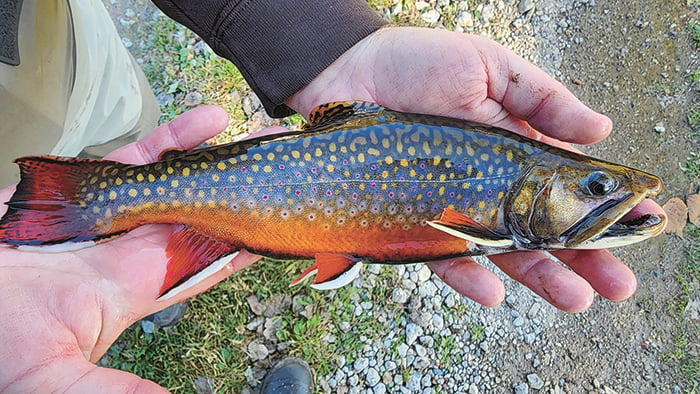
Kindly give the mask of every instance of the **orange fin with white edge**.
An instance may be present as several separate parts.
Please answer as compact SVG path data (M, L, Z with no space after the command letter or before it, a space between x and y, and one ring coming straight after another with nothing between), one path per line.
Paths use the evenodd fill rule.
M352 282L359 274L362 264L361 259L352 256L336 254L323 253L316 255L315 263L308 268L296 279L290 283L290 286L294 286L315 273L315 277L311 287L317 290L327 290L339 288Z
M191 227L182 225L176 228L171 235L166 250L166 254L169 259L166 268L165 278L161 287L159 300L168 299L181 292L192 287L222 269L237 253L237 249L233 246L204 234Z
M458 212L451 209L444 209L440 219L435 221L429 221L428 224L433 227L454 236L473 242L477 244L500 248L506 248L513 245L513 240L506 236L496 232L468 217Z

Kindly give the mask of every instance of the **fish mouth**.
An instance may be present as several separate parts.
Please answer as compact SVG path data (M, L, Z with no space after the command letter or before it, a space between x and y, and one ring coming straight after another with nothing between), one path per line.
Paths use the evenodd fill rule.
M646 196L629 193L615 199L609 200L597 207L563 233L560 237L561 244L566 248L587 249L598 249L622 246L632 244L657 235L662 232L666 224L666 217L658 214L646 214L634 217L627 214L643 201Z

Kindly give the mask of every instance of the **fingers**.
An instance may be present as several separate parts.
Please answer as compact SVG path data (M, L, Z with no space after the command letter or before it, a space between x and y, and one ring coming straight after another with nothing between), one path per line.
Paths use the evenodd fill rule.
M191 149L224 130L228 124L228 114L220 107L212 105L207 105L190 110L180 115L169 122L161 125L139 141L127 145L105 156L106 159L135 164L143 164L157 161L160 154L165 150L174 148L181 149Z
M524 285L556 307L566 312L577 313L586 309L592 304L594 297L593 289L589 283L580 276L573 272L568 270L552 259L544 252L514 252L510 253L488 256L492 261L507 274Z
M491 272L471 259L472 258L463 258L451 259L427 263L428 266L447 284L461 294L483 305L490 307L494 307L500 304L503 300L505 296L505 289L502 282Z
M552 253L554 256L563 261L579 275L585 279L601 296L613 301L621 301L626 299L633 295L637 286L637 281L632 271L606 250L563 250Z
M573 143L588 144L598 141L606 137L612 129L612 123L610 119L590 109L582 103L562 84L531 63L491 40L480 37L473 37L475 44L482 55L482 60L488 75L488 96L501 104L512 115L523 120L536 129L554 138Z

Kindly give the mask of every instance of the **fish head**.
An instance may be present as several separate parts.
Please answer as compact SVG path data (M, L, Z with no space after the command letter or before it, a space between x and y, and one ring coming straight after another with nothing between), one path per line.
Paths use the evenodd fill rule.
M514 186L504 207L504 222L521 248L544 249L596 249L628 245L658 235L665 226L666 219L663 215L647 214L639 217L631 218L624 216L646 198L657 195L662 189L661 178L635 169L582 156L575 159L563 159L553 165L538 164L529 168Z

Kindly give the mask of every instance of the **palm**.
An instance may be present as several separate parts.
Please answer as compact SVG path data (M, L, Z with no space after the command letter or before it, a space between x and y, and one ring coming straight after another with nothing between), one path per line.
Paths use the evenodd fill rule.
M225 269L175 298L161 302L155 302L164 275L166 262L165 247L172 228L167 225L147 225L109 242L72 252L48 253L19 252L9 248L0 248L0 341L4 346L0 351L0 359L17 360L12 368L0 371L0 391L26 392L43 386L50 391L90 391L97 387L103 392L165 392L158 385L127 373L93 365L124 329L142 317L189 297L218 282L230 273L253 262L257 257L243 252ZM125 147L111 155L111 159L133 163L153 162L159 152L168 147L190 148L219 131L227 124L227 116L220 108L201 107L159 128L139 143ZM0 201L8 201L13 189L0 189ZM2 204L0 215L6 210Z
M487 39L440 30L413 28L393 28L381 30L362 41L342 56L299 93L288 100L288 105L305 115L313 106L330 101L361 99L375 102L397 110L450 116L498 126L553 144L572 149L566 142L591 143L606 137L612 126L609 119L589 109L575 98L565 87L528 62ZM606 250L589 251L564 251L553 253L577 273L569 271L541 252L514 253L490 256L491 260L510 276L519 281L560 309L576 312L586 309L593 300L593 289L606 298L620 300L628 298L636 289L636 281L631 271ZM497 305L504 297L504 286L494 275L468 258L431 263L431 268L444 280L458 291L484 305ZM661 207L647 200L642 208L646 212L661 213Z

